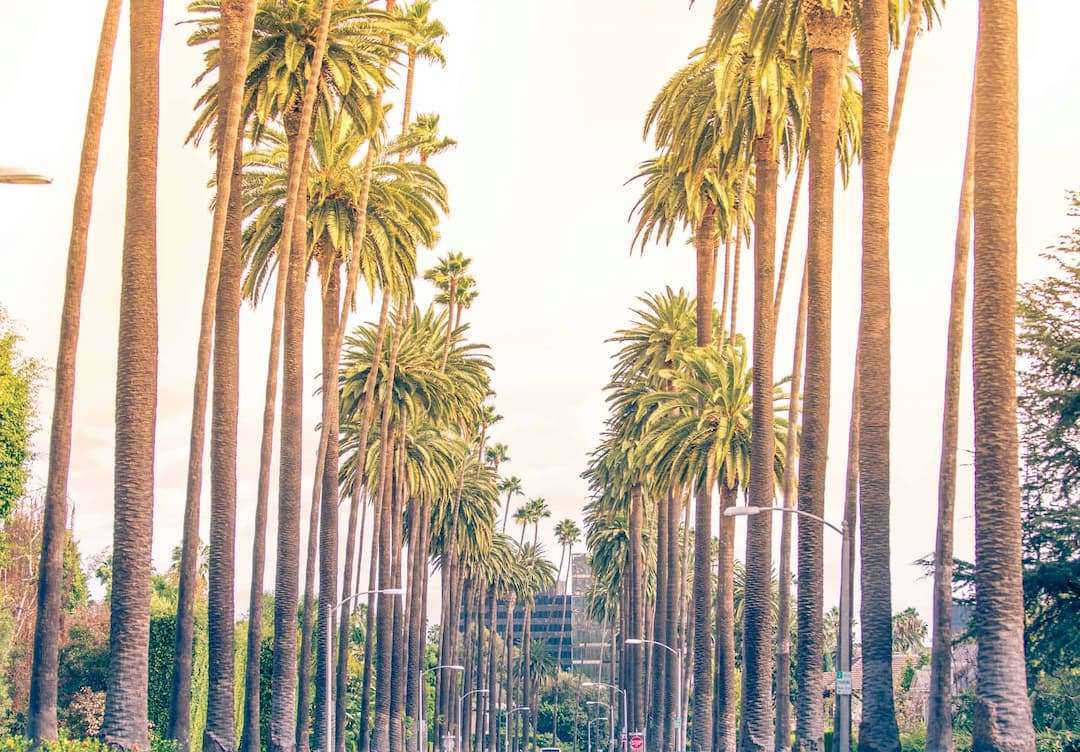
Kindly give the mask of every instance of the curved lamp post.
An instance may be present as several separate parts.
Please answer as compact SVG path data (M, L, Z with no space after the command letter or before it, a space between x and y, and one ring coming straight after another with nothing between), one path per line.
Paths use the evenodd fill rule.
M47 176L30 172L22 168L7 166L0 166L0 184L41 185L52 183L52 178Z
M601 716L587 721L587 752L592 752L591 739L591 728L593 724L597 722L610 721L609 717Z
M586 682L581 685L586 688L591 686L600 687L606 687L622 694L622 723L624 735L628 733L628 711L627 694L625 690L611 683L599 682ZM611 735L614 742L614 724L612 724Z
M845 520L838 526L817 515L794 508L779 506L736 506L725 509L724 515L729 517L742 516L753 516L763 512L777 512L793 514L814 520L840 534L842 539L841 558L841 578L840 589L838 653L838 671L847 675L849 682L851 674L851 661L852 617L850 605L852 588L851 577L851 560L852 556L851 535ZM836 701L839 718L839 727L836 731L839 752L850 752L851 746L850 732L851 722L851 697L850 690L843 694L839 692L840 687L837 681Z
M325 694L326 707L324 712L326 720L326 724L324 741L328 752L334 746L333 739L334 717L333 719L334 705L332 698L332 661L326 661ZM361 591L344 598L331 608L327 626L333 623L335 613L344 605L363 596L374 595L404 595L404 588L397 587L378 590Z
M677 709L675 715L677 750L685 750L685 740L684 735L685 725L683 717L684 710L682 695L682 680L676 683L676 705ZM662 642L648 639L629 638L624 641L628 645L652 645L660 647L670 652L676 657L678 670L681 678L683 662L683 650L674 648Z
M468 697L475 694L488 694L489 689L480 689L472 690L461 695L458 700L457 725L457 738L459 742L456 748L461 751L465 749L463 734L463 708L464 700Z
M421 672L420 683L420 693L421 695L418 710L417 731L417 736L422 752L426 752L427 746L427 733L425 713L425 707L426 703L425 699L424 678L427 673L435 672L440 670L457 671L465 671L465 666L458 664L444 664L429 668Z
M530 706L525 705L507 709L503 711L504 717L505 732L504 737L504 749L509 752L510 748L510 727L509 723L510 717L513 713L531 710Z

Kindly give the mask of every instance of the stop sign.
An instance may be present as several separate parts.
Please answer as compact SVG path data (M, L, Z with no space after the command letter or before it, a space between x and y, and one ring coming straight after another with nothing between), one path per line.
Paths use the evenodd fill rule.
M645 734L641 732L632 732L629 736L629 745L631 752L643 752L645 745Z

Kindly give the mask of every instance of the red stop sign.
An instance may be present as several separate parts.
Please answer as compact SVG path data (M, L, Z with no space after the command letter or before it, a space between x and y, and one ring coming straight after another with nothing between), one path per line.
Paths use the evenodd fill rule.
M645 737L644 733L638 732L634 732L629 735L629 747L632 752L643 752L645 745Z

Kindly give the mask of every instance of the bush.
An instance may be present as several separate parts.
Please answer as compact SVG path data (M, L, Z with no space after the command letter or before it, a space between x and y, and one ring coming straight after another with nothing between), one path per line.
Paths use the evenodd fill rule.
M103 722L105 706L105 692L92 690L87 686L77 691L61 714L62 727L67 736L74 739L94 739L99 736Z

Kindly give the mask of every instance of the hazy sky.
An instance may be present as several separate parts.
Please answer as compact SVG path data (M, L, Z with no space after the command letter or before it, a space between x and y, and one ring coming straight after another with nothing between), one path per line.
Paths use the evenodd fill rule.
M705 36L711 4L654 0L534 1L439 0L434 7L449 29L447 69L420 70L415 111L436 111L459 148L434 162L449 187L453 211L441 227L443 242L422 264L451 249L473 256L480 297L466 317L476 339L493 346L499 423L492 438L509 444L512 460L505 471L522 477L527 496L544 496L555 514L540 530L550 547L553 522L581 515L586 489L578 476L601 427L611 348L604 339L627 321L634 296L669 285L693 288L693 257L682 240L632 256L627 218L637 188L623 185L650 151L641 139L642 116L658 88ZM911 563L933 548L948 287L975 40L975 0L951 0L940 26L918 40L892 177L893 358L892 545L894 610L914 605L929 619L930 584ZM0 164L20 165L56 178L49 187L0 187L0 234L4 255L0 302L23 327L26 351L54 364L71 208L89 84L104 0L41 0L5 9L7 37L0 49L0 101L6 114L0 126ZM186 47L185 2L168 0L163 38L159 192L160 384L157 443L154 560L162 568L180 539L195 345L209 234L208 153L185 146L202 54ZM126 14L117 48L92 219L79 357L70 494L76 509L76 534L86 555L111 546L114 381L126 159L128 52ZM1027 0L1020 4L1021 132L1019 239L1021 280L1047 271L1037 254L1068 227L1062 192L1080 186L1080 156L1075 145L1080 108L1074 73L1080 69L1080 6L1069 0ZM833 384L827 515L840 516L858 302L860 205L858 177L836 203ZM249 561L270 306L243 312L238 557ZM973 551L970 358L966 352L956 533L957 556L970 557ZM317 294L308 296L305 508L316 447L318 347ZM777 343L777 375L790 371L796 280L789 280ZM826 604L836 599L839 541L829 541L826 553ZM752 303L750 263L743 264L739 320L748 325ZM45 430L37 434L36 482L43 483L48 442ZM805 196L791 262L798 271L805 245ZM48 426L52 382L41 391L41 423ZM237 592L245 605L250 571L238 566ZM781 218L786 217L791 188L782 185ZM275 526L276 488L271 491L270 536ZM203 499L203 537L208 527L208 498ZM419 282L421 300L430 299L429 285ZM364 320L378 312L365 300Z

